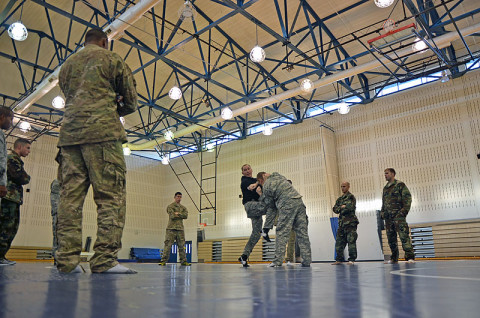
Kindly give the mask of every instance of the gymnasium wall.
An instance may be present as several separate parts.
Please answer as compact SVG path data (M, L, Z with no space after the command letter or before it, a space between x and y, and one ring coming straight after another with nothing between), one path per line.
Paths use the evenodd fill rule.
M377 231L375 211L381 207L381 195L384 184L383 169L390 166L397 170L397 178L405 182L413 194L413 205L407 220L412 223L476 218L480 217L480 163L475 154L480 153L480 71L474 71L460 78L444 83L436 82L378 99L371 104L354 106L348 115L331 114L309 119L300 124L275 129L272 136L257 135L221 146L218 159L217 198L217 225L206 227L206 239L248 236L252 229L239 198L240 192L241 164L250 163L255 173L262 170L270 172L277 171L289 178L304 197L310 222L309 229L314 261L333 260L334 240L330 226L331 206L329 192L334 191L336 196L340 195L339 184L337 189L329 190L328 185L333 170L338 169L338 179L351 182L351 192L357 197L357 213L359 220L358 259L382 259ZM186 239L196 242L197 209L171 169L157 161L127 156L127 218L120 258L128 258L129 247L162 247L167 220L166 207L172 200L176 190L184 193L183 203L190 211L189 219L185 221ZM25 202L21 209L21 225L13 246L51 246L51 225L49 195L50 183L56 175L55 155L56 151L56 138L45 136L32 145L32 154L25 160L27 172L32 175L32 182L26 187ZM198 207L200 195L197 183L200 170L199 154L192 154L185 157L197 180L187 173L180 178ZM95 238L96 224L95 206L90 192L84 208L84 235ZM182 158L176 158L172 160L172 167L180 174L187 170ZM331 126L335 133L326 137L323 125ZM325 161L335 157L338 164L325 166ZM192 258L196 261L196 249Z

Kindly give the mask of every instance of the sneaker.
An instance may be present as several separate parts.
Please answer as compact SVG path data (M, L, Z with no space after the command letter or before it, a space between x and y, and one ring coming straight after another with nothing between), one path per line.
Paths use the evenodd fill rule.
M238 259L239 263L240 261L244 268L245 267L249 267L247 260L249 258L244 254L242 254Z
M354 265L354 261L348 261L347 265Z
M4 266L13 265L17 263L15 261L11 261L5 258L1 259L0 260L0 266Z
M340 265L343 263L339 261L335 261L335 262L330 265Z
M162 266L166 266L166 263L165 262L161 262L157 265Z
M117 265L105 271L98 273L101 274L135 274L138 272L124 266L120 264L117 264Z
M278 265L272 262L273 263L271 263L266 266L271 267L280 267L283 265Z
M288 266L294 266L295 264L289 261L285 264Z
M263 228L261 234L261 235L267 242L271 242L271 238L270 240L268 233L269 229L267 229Z
M406 262L409 263L415 263L415 260L414 259L410 259Z
M191 266L191 264L186 261L185 261L181 263L181 266Z
M398 261L396 260L390 260L386 262L384 263L386 264L398 264Z

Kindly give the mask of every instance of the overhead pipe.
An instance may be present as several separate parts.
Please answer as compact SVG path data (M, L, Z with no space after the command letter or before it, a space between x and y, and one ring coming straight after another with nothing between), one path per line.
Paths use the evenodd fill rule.
M162 0L140 0L139 2L130 8L112 22L102 30L107 34L109 40L114 40L123 36L125 30L143 16L142 15ZM58 77L61 66L61 64L55 68L53 72L49 75L40 83L35 87L33 92L20 101L14 106L13 111L17 113L22 113L51 90L58 84ZM77 52L84 48L82 47Z
M345 78L351 77L358 74L370 71L384 64L391 64L390 60L384 57L373 60L362 65L353 67L349 69L332 74L313 82L313 88L316 89L336 82ZM247 113L301 94L303 93L300 87L281 92L283 93L271 96L260 101L255 102L233 111L233 116L236 117ZM225 120L220 116L218 116L198 123L174 132L175 139L190 134L194 132L208 129L208 128ZM460 38L459 33L455 32L450 32L434 38L435 43L439 49L446 47L454 40ZM133 150L140 150L152 148L168 141L163 137L140 144L133 144L127 143L122 146L127 147ZM468 36L475 33L480 32L480 23L460 30L461 36ZM411 48L407 47L397 52L399 58L406 55L411 54ZM432 44L431 39L428 43Z

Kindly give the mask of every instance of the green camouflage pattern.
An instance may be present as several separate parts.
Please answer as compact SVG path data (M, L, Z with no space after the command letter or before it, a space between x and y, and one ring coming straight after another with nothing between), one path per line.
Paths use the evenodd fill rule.
M126 204L126 182L125 178L126 168L121 141L108 141L107 142L61 147L60 166L62 185L57 223L58 249L56 253L57 268L62 272L70 272L79 264L82 247L82 213L84 201L91 184L93 189L94 200L97 206L97 237L93 249L95 253L90 260L90 267L92 272L103 272L118 264L117 255L122 246L121 241L125 222Z
M345 248L348 243L348 248L349 256L348 261L355 261L357 257L357 252L356 241L358 237L357 230L357 223L349 223L338 227L336 235L336 241L335 245L336 255L336 261L343 262Z
M19 227L20 221L20 208L19 204L12 201L2 199L0 204L1 208L0 213L0 259L3 259L10 248L11 244L15 237Z
M247 257L250 255L254 248L257 243L258 243L261 236L262 227L263 219L262 221L262 216L258 216L254 217L250 217L252 224L252 231L249 239L244 249L243 254L247 256ZM245 204L245 208L250 202L254 202L255 201L250 201Z
M302 196L295 190L285 177L274 171L268 178L263 185L263 191L259 201L264 202L267 206L278 209L278 221L276 230L275 251L275 256L273 263L278 266L282 265L285 255L286 245L292 229L295 231L297 240L300 248L300 253L303 260L302 265L309 266L311 262L311 250L308 232L308 223L306 213L306 208L302 200Z
M7 186L7 147L5 139L5 135L2 129L0 129L0 186Z
M346 193L341 196L337 199L334 208L333 206L333 211L335 214L339 214L339 226L351 224L359 224L358 219L355 214L356 208L356 200L354 195L347 191ZM345 208L342 208L343 205L345 205Z
M20 205L23 204L23 185L30 183L30 177L24 169L24 163L19 155L13 150L8 156L7 163L7 195L1 200L8 200L16 203Z
M137 106L137 94L135 88L136 84L130 69L119 55L93 44L89 44L66 60L62 66L59 75L59 85L66 98L65 110L59 138L58 147L116 140L127 142L125 131L118 117L135 112ZM123 96L123 107L118 106L116 100L118 95Z
M412 197L407 186L403 182L396 180L390 182L383 188L382 202L381 215L382 219L394 219L398 217L406 217L410 209L412 201Z
M402 243L402 247L405 252L405 257L407 260L415 258L410 236L408 224L406 221L406 217L409 213L412 201L412 197L410 192L406 185L403 182L396 180L392 182L387 183L383 190L381 216L381 218L385 220L386 233L389 245L392 252L391 260L398 261L399 254L397 240L397 232Z
M175 202L172 202L167 208L167 212L169 216L169 221L167 227L168 230L184 230L183 221L183 220L188 218L188 211L185 206ZM178 212L178 215L175 214Z
M60 182L56 179L54 180L53 180L50 186L51 189L50 194L51 209L52 223L53 242L52 245L52 256L55 257L55 253L58 248L57 229L57 223L58 207L60 199Z
M187 261L185 250L185 237L184 230L171 229L167 229L166 232L162 257L160 263L164 263L168 262L170 256L172 244L177 241L178 253L180 260L180 264Z

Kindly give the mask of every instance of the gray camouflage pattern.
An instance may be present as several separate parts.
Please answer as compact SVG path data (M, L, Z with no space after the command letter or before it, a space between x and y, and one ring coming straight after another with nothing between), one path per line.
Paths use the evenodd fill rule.
M290 233L292 229L295 231L297 240L300 248L300 253L303 260L302 264L308 266L311 264L311 250L308 232L308 228L306 212L306 208L302 200L300 195L287 180L284 176L274 172L268 177L263 186L263 191L260 200L270 207L278 209L278 221L276 230L275 253L275 257L273 263L278 266L282 265L284 259L287 241L289 240Z
M57 227L58 206L60 201L60 189L61 189L59 181L56 179L54 179L51 184L50 187L51 188L50 195L51 208L52 224L53 241L52 246L52 255L55 259L55 254L58 248Z
M7 184L7 145L6 143L4 131L0 128L0 185L2 186L6 186Z

